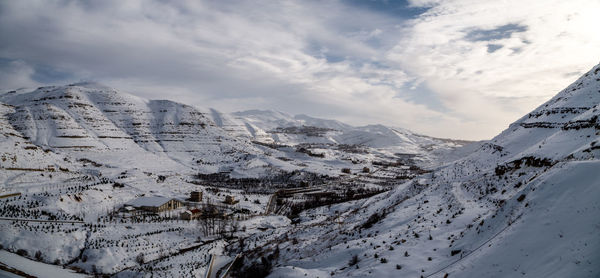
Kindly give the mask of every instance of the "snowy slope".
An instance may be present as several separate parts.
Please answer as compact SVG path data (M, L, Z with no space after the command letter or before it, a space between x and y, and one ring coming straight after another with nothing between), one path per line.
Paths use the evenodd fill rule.
M338 121L316 118L305 115L299 115L293 116L280 112L275 111L249 110L250 111L238 112L232 114L237 120L258 128L266 133L270 133L275 141L284 144L293 144L317 142L356 145L362 145L375 148L395 147L408 153L416 153L420 151L422 147L428 144L441 143L442 140L419 135L400 128L392 128L381 125L371 125L359 127L355 127Z
M413 133L404 129L379 125L372 125L356 127L334 120L316 118L305 115L292 116L282 112L265 110L251 110L229 114L221 113L212 110L211 116L214 122L234 136L264 143L292 146L301 146L305 148L324 148L343 149L347 146L362 148L380 158L391 158L406 154L416 155L415 160L421 167L435 167L438 161L450 160L451 155L455 149L466 145L471 142L434 138Z
M170 218L178 215L179 211L152 217L141 222L121 215L116 211L125 204L142 196L187 199L191 191L203 190L205 203L223 206L224 195L232 195L240 202L228 208L236 219L252 217L242 223L248 227L237 233L242 237L268 230L286 230L291 226L288 218L263 214L272 195L277 190L301 184L360 191L366 189L387 190L423 171L412 159L395 154L408 152L432 160L431 152L450 150L461 144L412 135L406 131L378 126L366 127L362 130L334 121L266 112L254 121L240 117L164 100L147 100L95 83L80 83L64 86L54 86L0 93L0 248L43 262L75 267L87 273L117 274L124 277L140 276L151 266L158 267L162 276L187 275L201 275L207 265L208 252L220 255L228 242L214 237L200 240L197 222L185 223ZM140 263L137 257L143 252L148 262Z
M15 112L10 115L10 124L36 145L67 153L80 159L95 159L112 167L126 167L132 165L157 171L161 169L171 170L185 168L209 172L218 171L220 167L235 167L239 161L250 155L258 156L261 152L248 142L233 137L213 123L205 114L190 106L169 101L159 100L147 100L120 92L104 86L92 83L83 83L66 86L43 87L29 93L10 93L2 95L1 100L15 107ZM161 161L161 163L143 163L143 161Z
M321 119L312 117L305 115L300 115L292 116L282 112L269 110L248 110L246 111L232 113L232 116L236 117L246 122L249 122L254 124L262 129L271 130L281 127L304 126L312 126L342 131L353 128L351 126L335 120Z
M17 192L20 190L39 187L39 183L46 183L49 177L55 177L58 179L78 177L80 175L75 171L82 166L69 157L56 153L50 149L37 146L22 136L10 123L10 115L15 112L15 107L0 102L0 185L0 195Z
M42 87L30 92L26 91L11 92L0 95L0 101L14 107L14 111L6 114L7 124L36 146L69 156L79 161L91 162L104 168L125 169L135 168L155 173L163 171L181 171L210 173L235 169L237 174L254 176L268 174L270 167L290 171L302 169L310 171L332 167L338 169L322 173L333 174L346 164L342 160L355 160L374 161L380 159L393 161L397 153L419 155L423 165L430 164L439 153L449 152L464 143L421 136L405 130L380 126L353 127L337 121L313 118L303 115L293 117L280 112L254 110L229 115L211 109L207 111L186 105L164 100L147 100L95 83L79 83L66 86ZM310 145L302 147L318 154L328 154L325 159L311 159L310 164L304 161L294 164L286 161L297 159L297 154L293 150L266 148L251 141L287 146ZM345 146L370 148L368 156L355 155L342 150Z
M600 274L600 190L600 64L550 100L512 124L505 131L464 158L400 186L390 192L364 200L311 210L302 214L300 223L288 231L284 237L267 243L256 238L258 248L247 251L258 256L273 255L275 268L270 277L342 275L360 277L445 277L595 277Z

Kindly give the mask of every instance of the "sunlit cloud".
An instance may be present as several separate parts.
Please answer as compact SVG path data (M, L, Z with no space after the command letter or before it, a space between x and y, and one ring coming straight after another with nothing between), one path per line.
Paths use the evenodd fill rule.
M600 39L594 26L600 26L600 18L596 16L600 9L600 3L595 1L425 1L413 1L413 5L431 7L427 12L411 22L406 29L405 37L389 54L389 58L400 63L399 67L407 71L409 75L421 77L425 85L434 92L449 110L448 115L454 115L462 119L457 129L474 136L478 133L490 136L497 133L523 114L539 105L572 82L580 75L599 62Z

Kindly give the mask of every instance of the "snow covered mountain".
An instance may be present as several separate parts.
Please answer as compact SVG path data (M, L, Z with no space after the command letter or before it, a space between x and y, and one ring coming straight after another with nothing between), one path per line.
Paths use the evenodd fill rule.
M78 159L93 160L108 167L128 167L132 165L138 167L171 170L186 168L210 172L217 171L219 167L235 166L237 162L248 156L262 153L249 143L232 137L218 127L202 113L190 106L169 101L157 100L145 100L95 83L83 83L66 86L44 87L28 93L10 92L1 96L0 101L15 106L15 111L9 115L9 123L34 144L40 147L66 153ZM161 161L161 163L142 163L145 161Z
M86 273L119 277L147 277L202 276L209 270L226 271L241 277L268 274L272 277L323 277L331 275L389 277L599 277L600 223L597 216L600 211L600 64L539 108L516 121L494 139L457 149L466 142L432 138L400 129L376 125L355 127L340 122L268 111L250 111L228 114L167 101L145 100L92 82L9 92L0 94L0 248L22 256ZM126 206L142 196L147 200L172 200L176 205L161 213L151 213ZM186 221L177 216L201 208L202 218ZM190 192L202 191L202 202L190 202ZM219 266L212 269L210 253Z
M384 127L355 128L338 122L311 118L307 116L290 117L284 114L267 113L258 120L256 116L245 118L164 100L147 100L95 83L78 83L65 86L53 86L7 92L0 95L0 248L43 262L72 267L84 272L138 276L147 265L138 259L139 252L144 252L152 264L163 264L161 275L172 276L182 270L162 259L174 258L193 274L203 273L208 265L207 252L226 254L224 248L229 244L222 234L215 236L213 227L199 234L197 222L181 223L174 220L180 211L157 215L128 216L121 213L124 206L139 197L150 196L152 200L187 200L191 191L203 191L203 203L185 206L213 207L235 219L251 218L243 222L244 230L235 232L241 237L263 231L263 227L288 227L290 220L283 216L270 216L272 208L269 201L279 190L301 186L312 188L319 186L331 191L329 196L349 192L355 198L389 190L401 181L426 171L426 162L434 161L440 150L449 152L463 143L427 138L417 143L406 130L397 134ZM406 142L397 138L387 145L369 144L388 132L393 137L407 133ZM222 204L226 194L237 200L229 207ZM189 250L192 245L194 251L180 256L182 250Z
M260 271L273 268L270 277L340 276L377 277L598 277L600 270L600 120L600 64L547 102L509 126L505 131L460 160L410 181L389 192L366 199L305 211L295 221L297 225L266 240L258 236L245 241L245 254L252 254L241 271Z
M432 146L446 150L454 149L464 143L430 138L413 134L407 131L379 126L370 126L357 128L335 121L312 118L304 115L293 117L280 112L264 111L248 111L228 115L212 109L206 112L190 106L163 100L148 100L124 93L96 83L80 83L67 86L41 87L31 92L9 92L0 96L0 102L14 106L15 110L8 115L8 122L23 136L39 147L65 153L78 159L90 160L112 167L128 167L132 165L149 170L179 170L183 167L194 171L217 172L221 169L243 168L243 162L257 158L268 164L278 164L265 155L264 148L250 142L274 143L292 146L315 143L321 144L354 145L376 148L387 148L388 154L407 153L425 155ZM141 161L161 161L160 167L151 168L157 163L141 163Z
M275 142L284 144L319 143L328 143L354 145L362 145L374 148L396 147L406 153L415 153L421 151L419 147L429 144L438 143L443 140L415 134L400 128L392 128L381 125L373 125L358 127L353 126L334 120L321 119L303 115L291 116L282 112L255 110L233 113L230 115L250 129L263 131L259 134L270 134L269 139ZM247 132L252 135L255 132Z
M371 149L372 153L377 153L381 156L393 156L397 154L410 154L415 155L422 159L425 165L430 166L455 149L470 143L466 141L434 138L413 133L405 129L389 127L381 125L372 125L356 127L335 120L321 119L303 115L292 116L282 112L263 110L251 110L229 114L219 113L213 110L211 116L215 123L236 137L245 138L258 142L279 144L292 146L319 147L336 145L359 146Z

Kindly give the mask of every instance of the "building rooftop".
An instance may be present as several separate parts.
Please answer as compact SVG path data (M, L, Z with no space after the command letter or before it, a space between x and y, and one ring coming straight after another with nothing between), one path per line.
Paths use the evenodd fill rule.
M193 209L189 210L185 210L184 213L187 213L191 215L201 213L201 210L199 209Z

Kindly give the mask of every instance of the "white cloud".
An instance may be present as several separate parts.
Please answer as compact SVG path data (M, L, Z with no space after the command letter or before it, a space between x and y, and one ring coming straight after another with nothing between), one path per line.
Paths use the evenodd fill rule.
M456 129L466 133L468 137L491 136L507 126L511 122L555 94L599 61L600 38L596 29L600 24L600 1L528 1L508 0L504 1L448 0L435 3L415 1L413 5L434 6L428 12L412 22L406 30L406 37L389 54L390 59L398 62L400 66L410 74L422 78L428 86L437 93L452 115L465 120ZM468 34L478 29L487 35L487 40L469 39ZM502 32L503 26L510 25L521 26L512 32ZM488 44L502 45L500 49L489 53Z
M522 4L519 10L516 1L459 1L427 2L434 7L417 19L410 21L337 1L218 1L132 1L87 2L9 1L0 3L0 31L3 43L0 47L0 58L24 61L28 64L49 66L72 74L71 79L92 79L149 98L165 98L227 111L258 108L336 118L356 124L379 123L398 126L437 136L478 139L492 136L513 120L566 85L575 77L566 73L585 70L597 61L598 40L590 31L597 21L593 15L598 5L587 5L587 9L578 9L568 3ZM465 36L471 30L490 30L507 24L526 26L526 30L488 42L466 40ZM425 98L410 97L423 88L431 92ZM36 81L14 78L13 85ZM488 53L488 43L503 46ZM32 68L19 76L32 76ZM431 102L444 104L443 110Z

